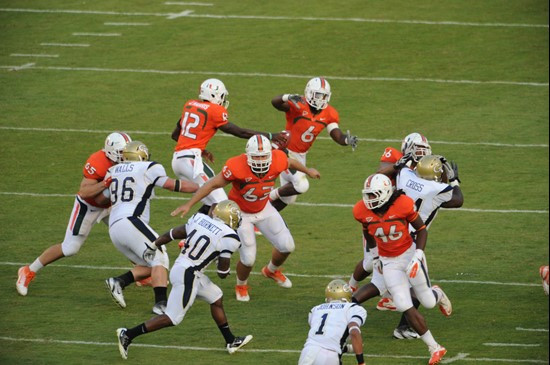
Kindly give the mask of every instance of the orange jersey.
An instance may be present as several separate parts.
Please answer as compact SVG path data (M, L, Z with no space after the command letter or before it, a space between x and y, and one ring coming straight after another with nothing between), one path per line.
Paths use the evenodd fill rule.
M380 159L381 164L382 163L391 163L393 164L397 162L403 155L400 151L392 147L387 147L384 152Z
M408 227L410 222L414 221L418 215L415 209L414 201L406 195L400 195L382 217L367 208L363 200L356 203L353 209L354 218L362 224L364 229L375 239L379 252L379 256L394 257L401 255L412 245L413 240L409 233Z
M219 127L228 123L228 117L226 108L222 106L206 101L194 100L190 100L183 106L182 116L178 123L181 129L180 134L175 149L177 151L194 148L198 148L204 150L210 140L214 135Z
M288 102L290 109L286 114L286 128L290 133L290 140L287 148L293 152L304 153L308 151L317 137L328 124L335 123L339 123L339 116L337 110L330 105L317 114L312 113L309 105L303 97L297 106L292 102Z
M272 150L272 163L267 173L261 178L257 177L251 170L247 162L247 155L245 154L230 158L225 164L222 170L222 175L226 181L232 181L232 188L227 197L237 203L242 211L246 213L257 213L264 209L268 201L269 195L275 184L277 177L288 168L288 159L285 153L279 150Z
M93 179L99 182L103 180L109 168L115 164L108 158L103 150L99 150L91 155L86 162L83 168L83 172L84 178ZM99 205L95 202L93 198L89 198L84 200L94 206L99 207Z

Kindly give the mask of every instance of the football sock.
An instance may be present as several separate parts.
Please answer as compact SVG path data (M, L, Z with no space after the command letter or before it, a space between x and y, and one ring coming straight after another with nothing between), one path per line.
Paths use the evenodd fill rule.
M410 326L410 325L407 320L405 315L403 314L402 314L398 327ZM420 305L420 303L418 299L416 298L412 298L412 301L415 308L418 309Z
M236 283L237 281L237 285L241 286L243 285L247 285L247 280L241 280L237 278Z
M167 287L154 287L153 290L154 290L155 298L155 303L157 303L161 301L167 301Z
M122 287L123 288L124 288L129 285L135 281L134 277L131 271L129 271L124 274L117 277L116 278L120 283Z
M127 330L126 335L132 340L136 337L143 334L147 333L148 331L145 326L145 323L143 323L133 328Z
M31 271L35 273L36 273L45 266L40 262L38 258L33 262L33 263L29 265L30 272Z
M353 274L352 274L349 281L349 285L353 287L354 288L358 288L358 286L359 282L354 278Z
M268 270L272 272L273 273L278 270L280 266L276 266L271 262L273 261L270 261L267 266Z
M210 205L203 205L198 211L198 212L203 214L208 215L209 211L211 207Z
M421 334L421 339L422 339L424 343L426 343L430 351L431 352L435 351L438 345L433 336L432 335L430 330L426 331L422 336Z
M229 344L233 342L235 338L235 337L232 333L227 322L223 324L218 326L218 327L224 338L226 343Z

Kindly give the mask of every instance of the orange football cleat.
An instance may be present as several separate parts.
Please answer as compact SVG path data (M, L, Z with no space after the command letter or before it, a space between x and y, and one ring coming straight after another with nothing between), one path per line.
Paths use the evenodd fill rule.
M35 277L36 273L30 270L29 266L27 264L26 266L20 267L18 271L18 279L16 283L16 288L19 294L23 296L26 296L28 292L28 287L30 283Z
M278 285L284 288L291 288L292 284L290 280L283 274L281 270L276 270L275 272L271 272L267 267L268 266L264 266L261 271L263 276L267 278L270 278L276 281Z

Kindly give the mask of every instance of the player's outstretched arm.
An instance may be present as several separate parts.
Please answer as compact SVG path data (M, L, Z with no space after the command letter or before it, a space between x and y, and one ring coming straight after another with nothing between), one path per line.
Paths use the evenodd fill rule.
M195 193L187 203L175 209L170 215L175 216L179 215L182 217L189 212L190 209L198 202L209 194L214 190L218 188L222 188L229 184L229 181L225 180L221 174L217 174L214 178L211 179L196 191Z
M81 198L86 199L93 198L102 193L105 188L109 187L111 181L110 177L102 181L98 182L95 179L83 178L81 182L78 194L79 194Z
M178 121L176 126L171 135L171 138L175 141L177 142L179 138L179 136L181 132L181 127L180 123L181 117Z
M337 127L332 127L334 128L330 128L330 130L329 134L334 141L339 144L343 146L348 146L348 145L352 147L352 151L356 149L359 141L358 137L354 135L351 135L349 130L348 129L347 133L343 133L342 130Z
M233 135L240 138L248 139L253 136L258 134L262 135L266 137L270 140L273 138L273 134L268 132L261 132L250 129L242 128L230 122L219 127L219 129L226 133Z
M188 193L194 193L199 189L199 185L193 182L171 178L167 178L162 187L164 189L177 192Z
M217 275L221 278L223 279L227 277L230 273L230 258L224 257L220 257L218 258L217 271Z
M175 239L183 239L187 237L186 228L185 230L185 225L182 225L171 229L167 232L157 238L154 242L154 244L158 247L156 248L161 248L161 246L166 244L170 242Z
M416 249L424 250L427 242L428 233L425 225L420 215L417 215L416 219L410 223L415 230L416 232L416 239L415 241L416 245Z
M292 169L300 171L304 173L310 177L311 178L320 179L320 174L316 169L307 167L295 159L289 158L288 161L289 165L289 169Z
M359 326L356 322L352 322L348 324L348 328L354 353L356 354L356 358L358 365L364 365L363 348L363 343L361 333Z

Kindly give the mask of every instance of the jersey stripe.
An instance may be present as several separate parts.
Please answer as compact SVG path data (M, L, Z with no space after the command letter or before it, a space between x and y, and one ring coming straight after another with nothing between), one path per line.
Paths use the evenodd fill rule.
M73 216L73 223L72 232L73 236L74 236L78 235L83 221L88 209L87 205L85 204L77 197L77 201L79 205L77 212L75 212L75 216Z
M160 177L157 177L146 189L143 195L141 200L136 207L132 216L134 217L138 217L142 215L146 206L147 203L150 198L154 188L157 181Z
M194 267L190 267L185 270L184 275L184 290L182 302L182 303L184 310L189 302L193 287L193 283L196 277L195 274L196 269Z
M148 239L152 242L156 240L157 237L155 233L149 229L145 223L140 219L136 217L128 217L128 220Z
M228 234L224 236L223 237L223 238L228 237L228 238L232 238L240 242L240 239L238 235L236 234Z

